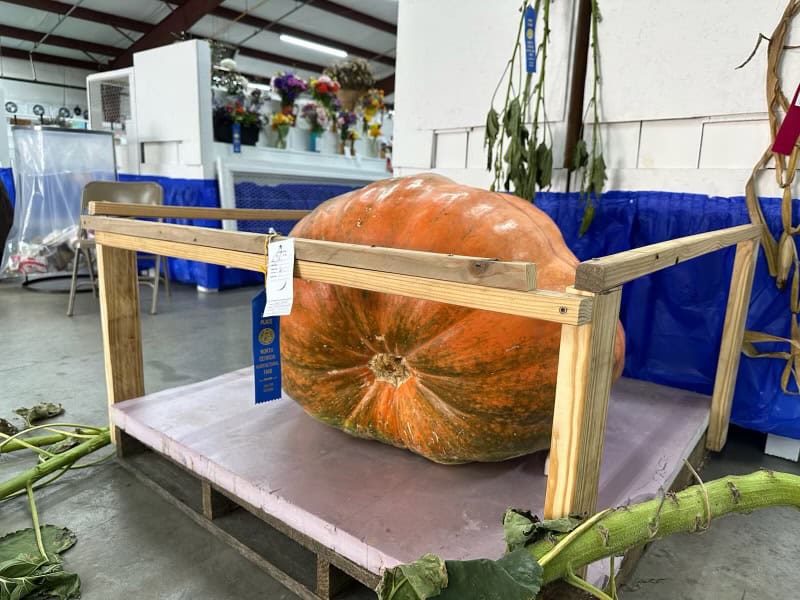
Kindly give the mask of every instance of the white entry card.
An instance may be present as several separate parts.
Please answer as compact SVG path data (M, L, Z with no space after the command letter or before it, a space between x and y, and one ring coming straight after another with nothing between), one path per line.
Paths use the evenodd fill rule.
M295 252L293 239L289 238L278 241L268 243L268 260L266 282L266 302L263 317L289 315L293 304L293 284L294 258Z

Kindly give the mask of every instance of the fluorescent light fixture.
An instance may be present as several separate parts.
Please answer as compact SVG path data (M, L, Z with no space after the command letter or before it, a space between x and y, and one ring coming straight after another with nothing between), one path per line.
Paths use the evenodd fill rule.
M347 57L347 53L343 50L320 44L292 36L291 35L281 34L280 37L281 41L300 46L309 49L328 54L341 58Z

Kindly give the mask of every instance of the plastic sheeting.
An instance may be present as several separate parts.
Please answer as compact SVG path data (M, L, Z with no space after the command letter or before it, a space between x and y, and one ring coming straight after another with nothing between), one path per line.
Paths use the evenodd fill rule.
M332 185L295 184L259 185L248 182L235 184L237 208L288 209L312 209L331 197L350 191L352 187ZM263 275L249 271L218 266L189 260L169 258L170 278L182 283L195 284L204 288L215 290L252 284L263 283ZM154 181L160 184L164 191L164 204L177 206L220 207L217 180L197 180L120 174L119 181ZM239 231L266 232L271 225L279 233L287 233L294 226L294 222L239 221ZM221 228L221 221L211 220L167 219L167 222L216 228Z
M712 392L732 267L734 248L729 248L687 262L632 282L624 287L621 316L627 339L625 376L708 394ZM549 193L537 194L536 204L557 222L570 248L583 260L679 237L749 223L744 197L729 198L660 192L608 192L602 197L592 228L582 239L577 234L583 210L577 194ZM742 355L731 420L742 427L800 439L800 397L784 394L780 387L780 375L785 363L777 359L751 359ZM789 298L787 290L779 291L770 275L762 252L758 260L747 328L788 338L790 327ZM768 224L774 233L780 231L780 200L762 198L762 207ZM800 210L800 204L796 201L795 210Z
M12 131L14 138L17 183L14 220L5 248L0 274L54 273L68 269L73 256L72 245L77 236L82 188L89 182L95 180L114 180L116 176L113 135L104 133L59 129L14 127Z

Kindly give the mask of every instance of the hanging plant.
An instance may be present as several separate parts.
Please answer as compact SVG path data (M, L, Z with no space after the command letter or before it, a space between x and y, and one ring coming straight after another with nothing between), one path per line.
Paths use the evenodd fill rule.
M494 171L494 179L490 189L494 191L500 189L534 201L536 190L551 186L553 168L552 135L546 125L545 100L545 83L548 47L551 33L549 25L551 0L537 0L533 7L525 0L520 9L520 20L511 56L494 92L486 121L485 146L487 150L487 170ZM506 93L502 110L498 112L494 106L496 96L507 76ZM539 45L535 45L535 33L536 19L541 10L543 23L543 34ZM525 30L526 50L524 57L519 39ZM516 74L517 86L513 85Z
M592 95L587 105L587 110L582 121L585 123L590 110L593 114L591 150L584 139L580 139L576 145L573 156L570 171L580 172L581 179L580 190L580 198L585 207L579 235L584 235L593 221L596 205L599 201L607 178L606 166L602 151L602 143L599 126L598 94L600 79L598 35L598 26L601 19L597 0L592 0L591 11L591 41L593 72L593 80Z
M511 192L520 197L534 201L537 190L548 188L552 182L553 171L552 134L547 123L545 86L546 70L550 37L550 0L536 0L533 7L525 0L522 5L519 25L512 53L493 95L486 121L486 132L484 145L487 150L487 170L494 172L494 178L490 189ZM580 230L581 236L588 230L607 179L606 169L599 129L598 95L600 79L598 33L598 24L601 19L597 0L591 0L591 43L594 72L592 96L587 106L587 116L591 109L593 115L591 148L582 138L576 146L569 171L581 171L580 195L585 208ZM536 16L542 12L542 38L537 47L533 42ZM502 110L498 112L494 107L496 95L506 80L506 94ZM519 38L525 29L526 54L523 58ZM523 82L523 62L528 69ZM514 85L514 74L519 72L518 83ZM532 76L538 72L535 84Z

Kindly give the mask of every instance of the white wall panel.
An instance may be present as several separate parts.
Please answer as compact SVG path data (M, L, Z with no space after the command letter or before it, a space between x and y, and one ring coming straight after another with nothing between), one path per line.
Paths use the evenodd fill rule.
M767 120L755 120L751 121L704 122L702 144L699 165L701 169L716 168L740 168L751 169L759 159L770 142L769 124Z
M643 121L639 145L638 168L696 168L698 164L703 126L703 121L699 119L678 119L662 121Z

